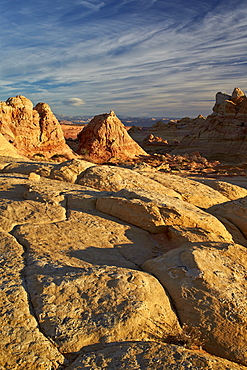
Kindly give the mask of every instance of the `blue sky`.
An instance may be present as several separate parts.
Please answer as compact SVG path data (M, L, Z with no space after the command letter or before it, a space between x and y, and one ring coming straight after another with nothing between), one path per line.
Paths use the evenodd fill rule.
M9 96L24 95L35 103L42 101L48 103L54 112L67 115L94 115L114 110L118 115L169 117L195 117L199 114L207 115L211 113L215 95L219 91L231 93L234 87L239 87L245 92L247 88L247 5L246 0L116 0L2 0L0 18L0 45L1 49L0 70L0 100L5 101Z

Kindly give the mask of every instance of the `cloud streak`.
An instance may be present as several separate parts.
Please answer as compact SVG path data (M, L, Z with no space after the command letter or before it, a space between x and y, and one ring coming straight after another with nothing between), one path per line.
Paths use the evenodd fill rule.
M178 116L204 114L210 114L213 103L214 95L217 91L231 92L236 85L246 90L246 65L247 61L246 44L247 12L245 1L189 1L176 0L172 2L164 0L149 1L139 0L126 0L84 1L76 0L69 2L56 0L47 7L48 0L27 3L21 0L13 14L10 1L4 1L3 10L0 16L0 40L3 46L0 70L2 76L0 100L5 100L11 95L22 94L35 101L46 101L57 113L68 114L96 114L112 109L118 114L141 115L144 111L151 115L162 116ZM87 104L72 104L68 104L68 99L86 100Z

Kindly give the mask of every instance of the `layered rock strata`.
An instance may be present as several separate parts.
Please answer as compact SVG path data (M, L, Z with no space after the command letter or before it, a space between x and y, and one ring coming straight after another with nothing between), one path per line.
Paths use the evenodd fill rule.
M112 110L109 114L104 114L95 116L83 130L78 134L79 144L78 153L82 155L87 159L97 163L103 163L109 161L123 161L140 157L141 156L147 156L146 152L129 136L125 127Z
M19 96L9 98L6 102L0 102L0 132L19 154L31 158L36 157L40 160L50 158L58 159L65 158L70 159L76 157L76 156L66 144L61 127L48 104L44 103L38 103L34 108L31 101L23 96L19 95Z
M220 160L221 162L232 163L241 163L246 162L247 158L247 102L247 96L238 88L234 88L232 95L225 94L220 92L216 94L216 101L213 110L213 114L209 115L205 121L199 125L198 125L186 136L182 139L180 145L171 153L179 154L187 152L199 151L200 154L211 160Z

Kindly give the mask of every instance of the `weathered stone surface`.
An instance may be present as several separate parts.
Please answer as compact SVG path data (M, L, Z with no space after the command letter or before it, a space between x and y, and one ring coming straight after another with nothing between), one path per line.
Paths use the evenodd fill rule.
M247 143L246 139L247 135L247 98L243 92L238 88L235 88L232 95L217 93L215 106L213 108L213 114L208 116L206 120L191 131L190 134L184 137L172 153L177 154L190 153L194 151L199 151L200 154L211 160L218 160L227 163L244 163L247 159Z
M33 162L26 160L28 161L20 161L8 163L2 170L3 173L12 173L16 174L19 173L28 175L32 172L38 172L43 168L45 167L49 174L53 166L53 165L46 163L37 163Z
M59 123L48 105L44 103L38 103L34 109L30 100L20 95L19 96L10 98L5 102L0 102L0 131L9 143L13 144L14 148L22 155L29 157L38 156L42 159L49 158L60 155L64 158L70 159L76 157L75 153L67 146Z
M194 205L205 209L214 205L228 201L229 199L218 191L213 189L198 182L187 178L176 175L169 174L160 172L145 172L141 171L142 175L156 181L161 184L167 188L172 190L179 194L183 200Z
M198 368L244 369L245 367L210 356L204 352L189 352L184 345L194 349L200 347L219 356L246 364L245 344L246 338L246 248L232 243L232 238L243 245L247 245L244 233L246 200L240 199L231 201L207 185L201 186L207 206L211 203L215 205L203 210L181 199L189 192L195 204L203 204L199 189L195 191L198 201L189 187L182 190L183 178L178 192L164 186L158 178L154 180L135 171L113 166L94 166L85 170L85 162L69 161L63 164L35 163L5 158L0 164L0 211L2 226L17 238L2 233L3 257L10 256L5 265L9 268L1 284L9 295L12 269L20 277L11 286L15 293L20 284L28 299L28 313L34 317L36 328L29 334L29 324L20 330L20 326L14 318L2 343L8 340L18 349L18 353L7 344L3 357L3 369L28 369L54 370L62 363L61 369L86 367L99 369L119 363L119 367L152 369L179 366ZM180 328L178 321L201 331L202 338L186 338ZM227 192L229 197L239 196L243 190L219 184L217 189ZM19 301L14 295L11 303L17 309L15 318L20 314ZM228 214L232 217L238 216L236 225L225 218ZM113 345L117 345L116 356L108 352ZM39 180L31 179L30 174L40 174ZM65 363L58 350L64 353L69 362ZM178 343L179 347L163 344L163 342ZM150 233L153 227L160 230L157 234ZM61 181L50 178L55 173ZM217 199L227 199L221 204L217 204ZM18 246L18 259L13 255ZM1 313L5 313L4 302L1 306ZM19 361L22 348L24 357ZM142 341L157 341L154 344Z
M22 201L12 201L8 200L0 199L0 229L7 231L11 231L14 226L18 224L30 224L38 222L39 223L46 223L60 221L66 219L65 210L62 206L54 204L44 203L44 204L30 200Z
M53 178L59 180L68 182L75 183L79 175L83 172L88 168L89 168L95 165L94 164L90 162L82 160L76 159L68 161L62 163L62 164L56 166L51 173L51 178Z
M54 344L42 334L31 307L23 272L25 268L23 257L24 250L16 241L13 237L7 234L0 232L0 281L1 285L0 302L1 309L0 322L1 329L0 332L0 368L6 370L48 370L57 369L65 360Z
M190 204L176 198L143 191L136 191L122 190L122 191L115 193L111 196L102 197L97 199L96 208L100 211L119 218L153 233L165 232L169 226L181 226L185 228L197 228L220 235L224 241L232 242L231 236L222 224L218 219Z
M28 275L28 286L30 290L32 303L36 314L39 319L39 324L43 332L50 338L55 341L62 353L78 352L82 347L89 345L130 340L147 340L156 337L164 338L170 335L179 335L181 330L176 316L172 309L168 298L163 288L155 278L143 272L120 268L105 266L100 267L95 266L82 269L78 269L73 272L60 274L46 271L35 276Z
M131 340L143 340L152 339L154 335L166 335L179 332L180 328L175 314L171 308L169 300L164 290L155 278L140 271L138 265L152 256L158 255L152 249L155 245L147 233L141 230L93 215L73 211L69 221L46 225L25 225L18 227L15 231L15 235L21 243L25 246L27 253L26 279L32 302L42 330L56 342L62 352L76 352L84 346L104 341L109 342Z
M106 265L136 269L148 259L156 257L160 253L153 249L156 245L147 232L133 226L125 224L99 213L84 213L71 209L68 221L61 222L44 225L23 225L15 229L15 234L21 242L26 248L30 248L31 253L37 256L36 260L42 265L63 267L64 272L70 271L69 266L78 268L82 268L93 265Z
M132 189L142 189L155 192L164 194L181 199L182 198L179 193L162 185L157 182L130 169L112 166L105 166L98 166L92 167L85 171L82 177L78 180L78 184L91 187L103 191L118 191L125 188Z
M208 211L217 217L219 216L225 218L236 226L247 239L247 197L246 197L231 201L218 205L211 207Z
M125 127L117 117L113 111L108 114L96 115L83 130L78 134L79 144L78 153L82 155L87 159L89 159L96 163L102 163L111 160L124 160L137 158L142 155L147 156L146 152L129 136Z
M227 182L225 181L220 181L209 179L204 179L203 178L202 183L216 190L230 200L234 200L245 197L247 196L247 189L241 187Z
M142 265L143 269L155 275L171 295L181 322L200 330L202 338L205 342L203 348L213 354L247 365L247 359L246 345L247 341L247 283L246 279L247 259L247 251L245 247L231 244L202 243L195 245L186 245L168 252L164 255L148 261Z
M189 369L202 370L245 370L246 367L223 359L212 356L204 352L189 350L177 345L162 344L158 342L131 342L108 346L103 349L92 352L89 352L79 356L77 360L68 367L68 370L83 370L87 369L94 370L110 370L114 369L133 370L185 370Z
M23 158L17 151L13 145L9 143L7 139L0 133L0 156L6 156L17 158Z

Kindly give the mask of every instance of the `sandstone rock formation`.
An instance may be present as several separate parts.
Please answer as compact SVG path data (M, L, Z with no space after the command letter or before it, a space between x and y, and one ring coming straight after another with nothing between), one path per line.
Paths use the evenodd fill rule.
M162 344L158 342L129 342L111 346L106 346L105 348L79 356L77 360L67 369L70 370L80 370L89 368L93 370L105 370L118 369L120 364L121 369L127 370L160 369L170 369L179 370L189 368L194 369L233 370L244 370L246 367L199 351L184 349L176 345Z
M168 141L163 139L162 138L158 136L154 136L153 134L148 134L143 140L143 146L164 146L166 147L168 145Z
M247 330L246 307L246 292L247 284L245 276L247 265L247 249L239 245L225 244L225 246L212 243L203 243L197 246L189 243L162 256L144 263L143 269L152 273L158 278L170 293L177 309L181 322L199 329L204 340L204 348L212 353L247 365L247 357L245 339Z
M196 369L247 370L246 344L247 340L246 270L247 266L246 189L237 188L221 181L212 186L162 172L133 170L117 166L99 165L76 159L59 164L6 158L0 158L0 249L1 253L0 278L2 287L0 313L0 369L18 370L127 369Z
M43 103L38 103L33 109L33 105L31 101L23 96L19 95L19 96L9 98L6 102L0 102L0 132L10 144L11 143L19 154L31 158L36 156L40 160L48 158L65 158L70 159L76 157L75 153L66 145L62 130L56 118L47 104Z
M185 117L179 120L171 120L166 123L162 121L158 121L151 127L147 130L141 129L143 130L131 129L129 130L130 136L136 141L149 153L155 148L155 150L162 150L166 149L166 152L170 152L173 148L175 146L188 134L196 127L203 123L206 119L201 115L197 116L199 117L193 118ZM147 140L150 134L151 136L151 140ZM159 139L154 140L155 136ZM150 145L153 140L155 142ZM164 145L167 141L168 145Z
M17 158L22 158L24 157L20 155L13 145L9 143L5 137L0 133L0 156L3 156Z
M209 115L205 121L199 125L192 131L188 135L184 137L180 144L172 153L178 154L194 152L195 150L200 152L200 154L211 160L219 160L226 163L242 163L247 161L247 143L246 139L247 135L247 98L243 92L238 88L234 88L232 95L224 94L220 92L216 94L216 102L213 108L213 114Z
M79 142L79 146L78 153L82 155L87 159L97 163L102 163L110 160L113 161L123 161L129 159L137 158L140 156L146 156L147 154L128 134L124 126L112 110L109 114L103 114L94 117L86 127L82 130L78 136Z

